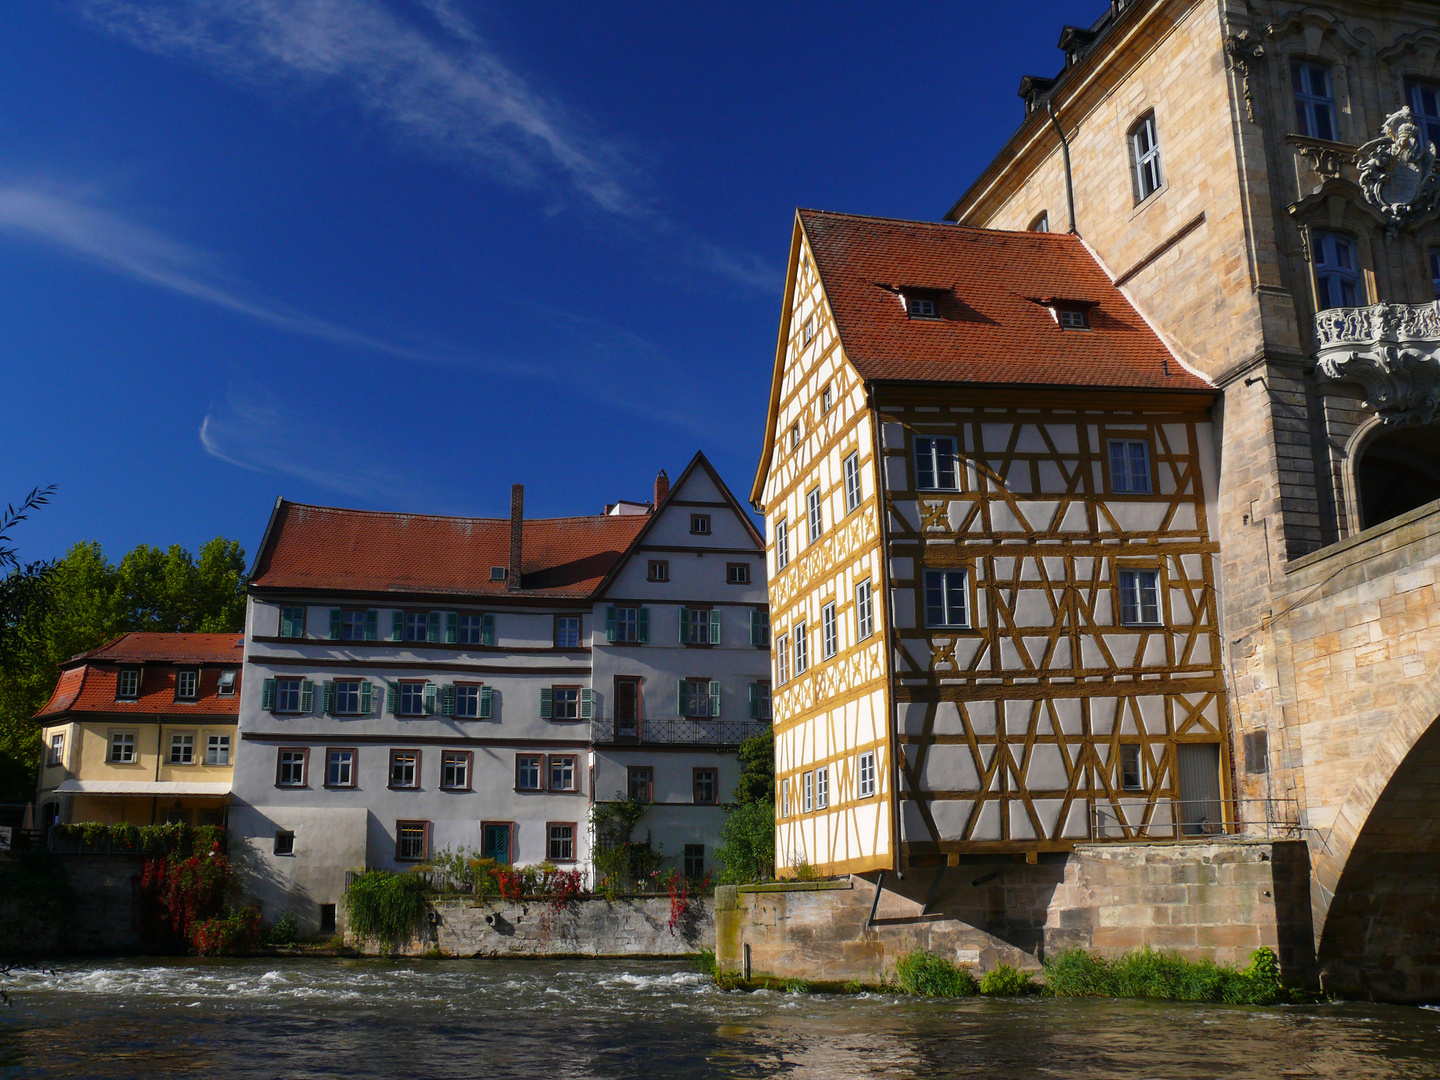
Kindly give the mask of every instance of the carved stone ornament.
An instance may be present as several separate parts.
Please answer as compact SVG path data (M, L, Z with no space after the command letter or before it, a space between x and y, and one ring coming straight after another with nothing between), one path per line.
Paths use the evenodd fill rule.
M1298 152L1311 166L1316 173L1327 179L1340 175L1343 166L1355 160L1353 154L1334 147L1309 143L1299 143Z
M1331 308L1315 314L1319 348L1316 374L1332 381L1359 384L1365 395L1365 405L1375 411L1383 424L1398 426L1430 423L1440 419L1440 301L1425 305L1378 304L1365 308Z
M1242 93L1246 106L1247 118L1251 123L1255 121L1253 95L1250 81L1251 65L1265 58L1265 46L1246 31L1237 34L1233 33L1225 38L1224 48L1235 70L1242 76Z
M1356 153L1359 170L1359 183L1367 202L1388 222L1386 237L1392 239L1398 229L1433 212L1440 201L1440 174L1437 170L1435 148L1421 143L1420 130L1413 119L1410 108L1406 106L1387 117L1382 127L1385 134L1362 145Z

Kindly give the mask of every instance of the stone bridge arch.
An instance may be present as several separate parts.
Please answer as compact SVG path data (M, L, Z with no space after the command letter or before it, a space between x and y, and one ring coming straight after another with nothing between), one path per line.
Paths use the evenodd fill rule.
M1392 1000L1433 1000L1440 997L1440 676L1432 676L1423 684L1406 687L1407 696L1357 774L1329 830L1312 840L1312 906L1318 962L1326 989Z

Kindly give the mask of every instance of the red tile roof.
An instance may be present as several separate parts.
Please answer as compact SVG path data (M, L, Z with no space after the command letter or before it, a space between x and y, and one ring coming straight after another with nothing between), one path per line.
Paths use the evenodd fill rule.
M86 713L164 715L171 717L238 715L240 675L244 649L240 634L131 633L72 659L62 671L49 701L35 715L36 719L70 713ZM201 665L197 698L193 701L175 701L176 667ZM140 693L136 699L116 700L118 668L136 664L143 665ZM222 697L216 692L221 671L227 668L236 672L235 694Z
M1196 391L1213 389L1205 381L1183 368L1110 280L1080 239L1069 234L1013 232L802 210L798 213L848 358L865 379ZM1088 310L1091 330L1062 330L1043 302L1068 300ZM896 290L917 289L936 299L937 320L908 318Z
M76 658L120 663L152 661L183 663L241 663L243 659L243 632L221 633L191 633L131 632Z
M581 598L591 596L648 521L650 514L525 520L523 529L521 590L508 590L505 581L491 581L491 567L509 565L510 519L468 518L351 510L280 502L252 577L253 586L380 593Z

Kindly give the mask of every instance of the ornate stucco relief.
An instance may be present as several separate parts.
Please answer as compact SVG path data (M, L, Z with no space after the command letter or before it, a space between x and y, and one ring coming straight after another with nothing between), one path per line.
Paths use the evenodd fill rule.
M1359 183L1365 199L1387 222L1386 238L1392 238L1399 228L1430 214L1440 205L1440 174L1437 170L1435 148L1421 142L1419 126L1414 122L1410 108L1406 106L1389 115L1382 126L1383 135L1362 145L1355 154L1359 169Z
M1315 322L1319 343L1317 374L1323 379L1359 384L1365 395L1365 405L1376 412L1381 422L1388 425L1425 424L1440 419L1440 301L1425 305L1378 304L1364 308L1333 308L1316 313Z

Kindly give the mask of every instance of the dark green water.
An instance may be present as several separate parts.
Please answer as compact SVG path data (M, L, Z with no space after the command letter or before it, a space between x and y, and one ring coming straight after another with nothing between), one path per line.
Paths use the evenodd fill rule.
M131 961L62 966L49 973L16 973L9 981L15 1006L0 1012L0 1077L460 1077L497 1078L918 1077L1200 1078L1205 1077L1440 1077L1440 1011L1358 1004L1272 1009L1098 1001L1001 1001L921 1002L882 995L842 996L724 993L680 963L632 961Z

